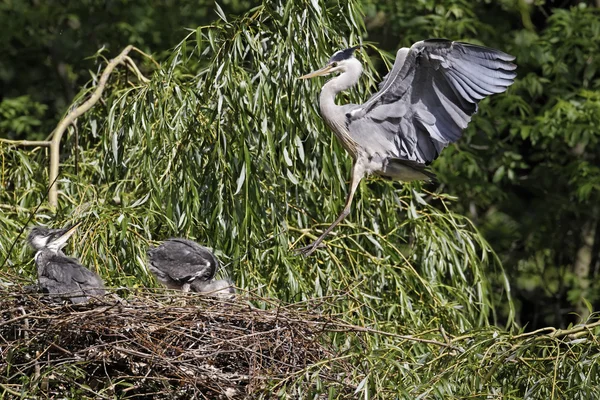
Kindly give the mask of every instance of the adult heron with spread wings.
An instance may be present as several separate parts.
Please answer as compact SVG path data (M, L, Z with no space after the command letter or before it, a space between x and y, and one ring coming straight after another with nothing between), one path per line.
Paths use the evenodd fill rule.
M349 213L353 197L361 179L373 173L389 178L402 181L425 180L435 177L426 167L436 159L444 147L459 139L477 109L477 102L489 95L503 92L514 82L516 65L512 63L514 57L497 50L475 45L441 39L430 39L415 43L411 48L403 48L398 51L393 68L380 84L379 91L363 104L335 105L335 97L338 93L351 87L357 83L362 73L362 65L353 55L358 46L336 52L324 67L299 78L304 79L341 72L323 86L320 97L320 109L322 117L354 160L349 190L343 211L315 242L298 250L307 256L314 252L325 238Z

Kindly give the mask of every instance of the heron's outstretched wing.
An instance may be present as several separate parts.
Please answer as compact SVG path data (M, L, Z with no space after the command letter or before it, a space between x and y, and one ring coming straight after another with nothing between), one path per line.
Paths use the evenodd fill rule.
M514 57L500 51L480 46L440 39L432 39L415 43L410 49L400 48L393 68L380 85L380 90L361 106L355 106L347 115L350 135L360 143L376 143L378 149L386 148L387 156L411 160L426 164L434 160L445 146L457 140L477 110L477 102L489 95L503 92L514 82L516 65L512 64Z
M148 250L148 254L151 266L169 277L170 279L184 283L192 281L197 278L204 280L209 280L213 278L218 268L218 262L214 255L206 248L192 241L185 239L176 238L167 240L157 247Z

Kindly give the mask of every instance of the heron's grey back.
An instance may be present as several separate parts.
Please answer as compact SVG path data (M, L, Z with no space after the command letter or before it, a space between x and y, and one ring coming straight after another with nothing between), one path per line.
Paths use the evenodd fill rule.
M80 303L88 301L90 297L102 297L105 293L104 282L98 275L80 264L76 259L68 257L61 253L57 254L50 251L41 251L36 258L36 263L38 267L38 279L41 290L46 293L59 295L64 294L74 303Z
M173 283L183 284L198 279L207 281L213 278L218 268L218 261L210 250L190 240L178 238L168 239L159 246L148 250L150 269L160 279L170 280L174 281Z

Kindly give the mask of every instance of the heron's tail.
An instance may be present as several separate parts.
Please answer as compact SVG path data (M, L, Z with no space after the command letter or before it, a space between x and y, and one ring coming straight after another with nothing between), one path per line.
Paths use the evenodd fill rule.
M417 180L427 180L436 181L436 176L426 165L416 161L397 158L389 158L386 166L383 175L388 176L394 179L407 182Z

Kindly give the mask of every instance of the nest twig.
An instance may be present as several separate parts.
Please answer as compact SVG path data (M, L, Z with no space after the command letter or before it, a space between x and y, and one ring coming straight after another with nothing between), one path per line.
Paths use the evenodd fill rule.
M150 395L155 398L241 398L280 389L287 383L304 380L305 385L313 385L305 376L309 373L322 383L337 386L339 391L352 393L355 388L339 380L340 372L352 370L351 366L336 358L333 350L327 346L323 336L329 333L323 326L335 326L335 321L316 313L308 313L292 306L264 310L253 307L248 300L221 301L198 295L170 292L133 294L123 301L108 297L84 305L57 304L35 294L15 290L0 290L1 319L0 324L0 393L19 395L23 393L41 393L49 397L77 391L81 395L97 398L119 397L124 398L140 398Z

